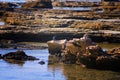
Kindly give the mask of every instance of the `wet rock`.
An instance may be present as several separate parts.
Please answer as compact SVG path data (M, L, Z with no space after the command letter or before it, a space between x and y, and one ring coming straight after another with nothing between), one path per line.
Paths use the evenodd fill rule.
M116 48L114 48L109 50L108 53L111 54L120 54L120 47Z
M0 59L2 59L2 55L0 53Z
M76 57L78 57L76 55L69 53L67 55L66 53L63 57L62 55L62 61L67 64L75 64L77 59Z
M97 57L97 59L96 59L96 68L98 68L98 69L111 69L111 70L117 70L120 71L119 69L120 69L120 65L119 65L120 64L120 57L118 58L118 56L111 55L111 56L99 56L99 57ZM120 56L120 55L119 56Z
M7 59L7 60L11 59L16 60L24 60L22 61L31 60L38 60L38 58L34 58L36 57L26 55L24 51L18 51L14 52L10 52L4 55L3 54L3 59Z
M69 64L79 64L84 65L88 68L102 69L113 70L118 70L120 68L119 63L120 65L120 48L115 48L111 50L107 51L103 51L103 49L98 45L93 42L92 41L86 34L81 38L80 39L78 38L67 41L64 45L64 49L62 50L61 57L63 58L61 58L64 63ZM56 47L55 45L54 47Z
M46 63L44 61L40 61L40 62L38 63L42 65Z
M8 48L13 47L14 43L16 43L12 40L6 40L2 39L4 40L0 40L0 48Z
M113 54L115 53L112 54L102 51L101 48L97 47L93 46L95 47L93 47L89 50L88 48L87 50L87 54L84 54L79 57L79 61L83 64L87 66L85 67L92 68L100 69L107 70L119 70L120 66L119 67L120 61L120 54L115 54L117 53Z
M28 55L27 60L39 60L39 59L33 56L29 56Z

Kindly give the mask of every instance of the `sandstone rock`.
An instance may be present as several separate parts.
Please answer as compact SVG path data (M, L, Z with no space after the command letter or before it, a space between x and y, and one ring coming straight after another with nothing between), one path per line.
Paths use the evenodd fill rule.
M66 42L66 40L59 40L61 41L57 40L59 41L55 40L52 40L47 42L48 46L49 53L53 54L57 54L62 52L62 48L63 49Z
M115 48L111 50L107 51L109 52L103 51L103 50L100 46L94 43L93 45L93 43L89 37L85 34L82 38L78 39L79 38L75 38L66 42L67 43L63 43L65 47L64 48L65 49L61 50L63 48L58 48L58 49L62 51L61 55L62 57L62 61L67 64L80 64L84 65L88 68L104 69L112 70L116 70L120 68L119 63L120 65L120 48ZM54 44L54 49L58 47L55 45ZM59 45L59 40L58 43Z
M87 46L92 45L92 42L90 38L85 34L82 38L78 39L77 38L72 40L70 40L66 43L65 47L66 46L64 50L63 49L62 58L65 63L72 63L72 64L77 62L78 64L79 62L79 57L85 53L86 53L86 47L89 47Z

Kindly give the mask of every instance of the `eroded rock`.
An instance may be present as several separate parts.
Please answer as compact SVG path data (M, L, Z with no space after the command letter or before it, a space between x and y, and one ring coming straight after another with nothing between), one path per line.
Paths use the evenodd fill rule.
M83 37L79 39L75 39L67 41L67 44L66 42L65 47L62 51L61 56L62 56L62 60L64 63L71 64L80 64L84 65L88 68L104 69L111 70L116 70L120 69L120 48L115 48L111 50L107 51L103 51L103 49L98 45L91 41L91 40L88 36L84 35ZM56 47L55 45L54 47Z
M22 5L22 8L26 9L31 8L52 8L52 4L51 0L39 0L30 2L27 3Z

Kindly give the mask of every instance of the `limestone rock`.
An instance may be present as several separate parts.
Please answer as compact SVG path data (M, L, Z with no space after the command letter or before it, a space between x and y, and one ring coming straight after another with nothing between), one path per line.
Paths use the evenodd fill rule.
M58 41L56 40L52 40L47 42L48 46L49 53L53 54L57 54L62 52L62 48L63 49L66 42L66 40L62 40Z

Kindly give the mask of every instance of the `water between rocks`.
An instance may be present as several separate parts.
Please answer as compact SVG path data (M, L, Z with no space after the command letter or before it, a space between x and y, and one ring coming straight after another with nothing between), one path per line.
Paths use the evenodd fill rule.
M49 54L47 49L43 49L39 50L23 50L27 53L26 54L37 57L38 58L40 58L41 59L37 61L27 61L23 63L19 64L10 63L3 60L0 60L0 80L119 80L120 78L120 72L116 72L105 70L107 71L103 70L99 70L91 69L84 68L79 65L69 64L56 63L54 64L48 65L49 55ZM8 52L16 51L17 50L11 49L6 49L8 50L2 49L0 49L0 53L3 54L7 53ZM41 60L45 61L45 64L43 65L38 64L39 61L41 61Z

